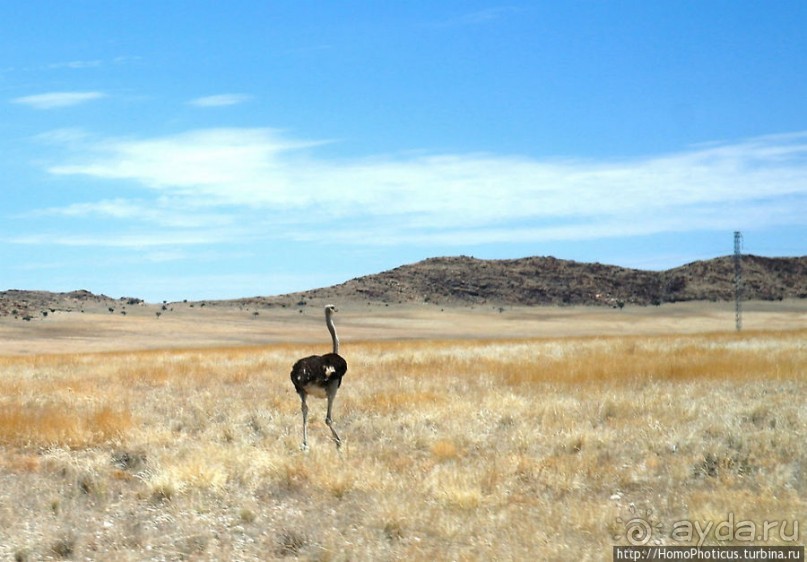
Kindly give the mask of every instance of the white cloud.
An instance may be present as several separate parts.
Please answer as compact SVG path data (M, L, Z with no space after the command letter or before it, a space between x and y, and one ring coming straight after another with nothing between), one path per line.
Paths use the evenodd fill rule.
M761 137L737 142L695 147L679 153L623 160L551 160L488 154L452 154L417 156L385 155L366 159L318 159L311 149L322 142L293 141L271 129L198 129L174 136L135 140L88 140L79 157L49 168L56 175L82 175L108 180L132 180L144 188L143 202L113 199L65 208L64 213L103 213L110 218L159 222L176 228L195 227L210 221L214 224L241 224L252 237L269 223L278 227L271 235L297 240L320 239L324 232L334 242L358 244L527 242L538 240L579 240L669 232L734 229L739 223L751 226L804 225L807 219L807 133Z
M64 68L75 69L94 68L99 67L103 64L101 60L74 60L72 61L56 63L49 65L49 68L55 68L53 69Z
M62 175L85 175L99 178L134 180L151 189L189 198L196 205L219 204L244 205L275 205L296 200L299 187L290 184L294 171L294 153L303 148L319 145L323 142L300 142L283 139L277 132L267 129L204 129L171 136L137 141L109 139L90 144L86 149L95 155L83 162L50 167L50 173Z
M37 217L96 218L155 224L162 227L177 228L206 228L224 226L232 223L232 218L225 214L209 212L203 212L188 206L186 201L176 201L169 198L162 198L155 201L137 200L119 198L87 203L77 203L62 207L41 209L26 214L23 218Z
M513 6L501 6L499 7L492 7L464 13L454 17L438 21L432 22L428 27L443 28L473 26L488 24L519 13L523 9Z
M20 97L10 100L14 103L30 106L35 109L52 109L73 106L92 101L106 97L104 92L91 91L89 92L54 92Z
M40 234L22 235L9 238L8 243L24 245L43 245L48 246L126 248L144 249L168 246L206 246L233 241L235 231L228 232L215 229L207 230L191 230L148 232L137 232L106 234Z
M240 94L221 94L217 95L214 95L196 98L190 101L189 104L198 107L204 108L230 106L240 104L250 100L251 96Z
M460 17L457 21L459 24L466 25L473 25L486 23L497 20L520 11L518 8L511 6L488 8L467 13Z
M52 130L36 135L33 139L44 144L67 147L80 145L87 142L90 138L89 134L81 128L72 128L66 127Z

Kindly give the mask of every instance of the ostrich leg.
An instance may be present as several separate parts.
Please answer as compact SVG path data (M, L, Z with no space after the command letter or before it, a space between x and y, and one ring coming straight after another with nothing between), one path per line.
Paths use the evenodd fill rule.
M307 439L307 421L308 407L306 403L305 395L301 395L301 407L303 422L303 439L302 450L308 450Z
M336 388L332 389L334 390L329 390L327 394L327 412L325 421L327 425L331 431L338 450L341 446L341 440L338 434L333 426L332 413L332 409L333 403L336 393Z

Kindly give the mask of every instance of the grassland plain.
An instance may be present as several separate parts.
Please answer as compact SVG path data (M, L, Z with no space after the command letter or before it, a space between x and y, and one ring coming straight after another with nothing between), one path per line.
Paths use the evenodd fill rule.
M324 424L324 401L311 402L310 451L302 454L299 402L287 377L293 360L316 351L310 344L285 343L257 346L0 356L0 555L3 559L176 560L263 560L289 558L324 560L610 560L613 544L629 544L632 519L646 521L652 544L695 544L700 537L671 536L677 521L713 525L703 544L749 544L747 535L715 535L713 526L722 522L781 523L753 544L803 544L807 518L807 449L803 443L807 430L807 328L678 334L494 339L348 340L342 346L350 367L336 404L335 420L346 445L337 453Z

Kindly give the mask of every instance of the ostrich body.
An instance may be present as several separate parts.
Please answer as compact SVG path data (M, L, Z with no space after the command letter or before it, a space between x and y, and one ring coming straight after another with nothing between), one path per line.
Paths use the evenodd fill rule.
M325 312L326 325L331 335L333 343L333 352L323 355L314 355L300 359L293 365L290 376L292 382L301 400L301 406L303 421L303 450L307 449L307 420L308 408L306 400L309 395L327 399L327 411L325 422L331 431L338 449L341 445L341 440L333 426L332 413L333 402L347 368L347 363L339 354L339 342L334 325L332 316L336 309L333 305L325 305Z

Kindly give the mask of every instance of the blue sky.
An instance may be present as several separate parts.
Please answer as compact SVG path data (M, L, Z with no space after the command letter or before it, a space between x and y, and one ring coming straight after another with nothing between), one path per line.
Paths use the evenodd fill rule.
M155 301L269 295L324 286L433 256L465 254L487 259L540 255L658 270L733 252L733 230L743 231L745 252L774 256L807 255L807 3L801 1L543 1L501 4L472 1L411 2L111 1L0 2L0 170L4 203L0 209L0 289L88 290Z

